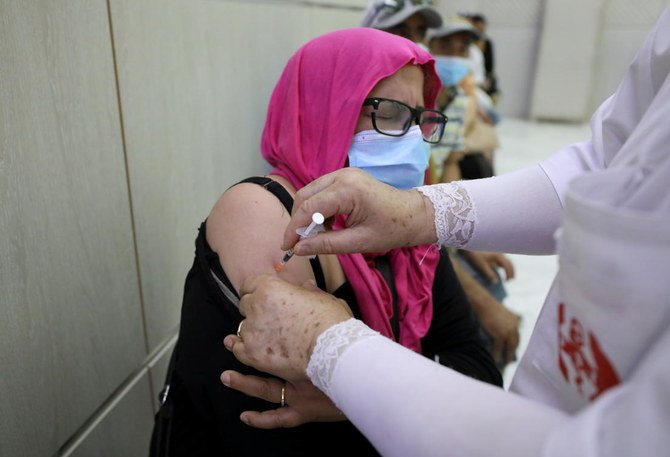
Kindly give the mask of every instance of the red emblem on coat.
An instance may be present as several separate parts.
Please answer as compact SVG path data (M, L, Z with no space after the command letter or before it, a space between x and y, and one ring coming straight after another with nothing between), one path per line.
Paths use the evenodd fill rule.
M620 383L619 377L593 333L585 329L580 320L575 317L568 317L564 304L560 302L558 310L558 331L559 347L558 362L560 370L565 380L574 386L581 395L592 401L609 388Z

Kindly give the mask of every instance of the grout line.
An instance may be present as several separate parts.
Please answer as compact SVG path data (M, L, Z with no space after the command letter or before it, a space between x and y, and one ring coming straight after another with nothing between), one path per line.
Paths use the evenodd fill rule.
M144 359L138 368L133 371L101 405L73 434L59 449L56 453L54 457L69 457L77 448L90 434L95 428L116 406L125 396L142 378L169 350L173 348L178 336L177 332L177 328L174 328L170 336L165 339L157 346L155 350Z
M145 347L145 353L149 354L150 348L147 324L147 314L145 308L145 304L139 258L139 251L137 239L137 225L135 219L135 215L132 196L129 161L123 112L123 106L121 94L119 72L115 42L112 15L111 0L107 0L107 9L112 56L120 125L120 130L125 169L125 173L128 192L128 198L133 246L137 276L138 287L140 303L140 309L142 317L142 325ZM151 395L154 396L153 387L151 387Z

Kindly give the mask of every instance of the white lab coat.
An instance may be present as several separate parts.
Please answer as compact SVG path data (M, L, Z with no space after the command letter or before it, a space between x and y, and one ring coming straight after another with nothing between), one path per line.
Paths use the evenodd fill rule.
M555 405L566 411L575 412L590 403L589 398L605 387L617 384L631 376L644 353L670 324L670 132L670 10L666 10L640 51L620 87L595 113L592 120L593 141L564 148L541 165L567 209L564 224L558 236L560 267L559 275L547 299L525 356L520 365L512 389L523 394ZM574 339L586 338L576 349ZM596 173L581 175L587 170L605 170ZM569 338L571 321L573 333L584 333ZM568 191L566 187L575 174L581 177L571 182Z
M513 393L506 393L442 368L383 338L370 336L349 344L337 361L327 382L314 380L385 455L554 456L670 456L670 171L670 12L667 8L648 37L616 93L599 108L592 120L593 138L590 142L568 146L528 173L544 195L539 201L551 215L534 225L548 232L557 224L555 214L564 205L564 222L557 234L560 269L513 383ZM483 198L492 185L478 183L468 188L483 221L469 246L474 249L496 247L486 227L509 231L498 244L503 252L530 242L530 251L546 251L552 244L530 231L514 241L514 222L488 217L505 200L499 200L489 212ZM329 357L317 346L312 358ZM516 181L503 179L497 180L507 186ZM530 225L526 217L520 224Z

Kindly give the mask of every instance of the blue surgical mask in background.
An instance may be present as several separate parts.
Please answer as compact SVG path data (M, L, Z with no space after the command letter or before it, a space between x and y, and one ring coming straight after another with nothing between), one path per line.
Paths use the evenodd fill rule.
M355 135L348 154L349 166L359 168L371 175L378 180L399 189L408 189L423 185L425 173L428 166L430 151L428 144L423 141L423 137L419 126L413 126L402 137L394 137L381 134L373 130L363 131Z
M442 81L443 85L448 86L454 86L460 83L471 71L471 63L470 59L461 57L447 56L434 56L435 60L435 68Z

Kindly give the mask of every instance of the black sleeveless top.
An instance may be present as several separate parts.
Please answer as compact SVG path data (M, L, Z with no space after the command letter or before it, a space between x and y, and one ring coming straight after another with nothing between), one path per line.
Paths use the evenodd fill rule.
M362 456L378 454L364 436L348 421L328 423L311 423L288 429L262 430L248 426L239 420L240 413L247 410L263 411L278 408L278 404L250 397L222 385L218 376L226 369L266 377L271 376L242 364L223 345L223 337L235 333L242 318L229 293L237 295L221 265L217 254L206 241L206 222L202 222L195 244L195 260L185 282L179 337L175 350L174 368L170 394L174 405L169 447L171 456L337 456L343 455ZM434 288L434 316L430 331L422 340L422 352L433 360L438 354L440 362L466 374L497 385L502 385L502 379L480 337L479 329L454 273L447 255L443 253L436 271ZM293 200L281 185L270 179L255 177L242 181L259 184L274 194L290 213ZM332 294L348 302L356 317L361 318L354 293L350 283L346 282ZM313 259L312 266L318 286L325 290L325 281L318 259Z

